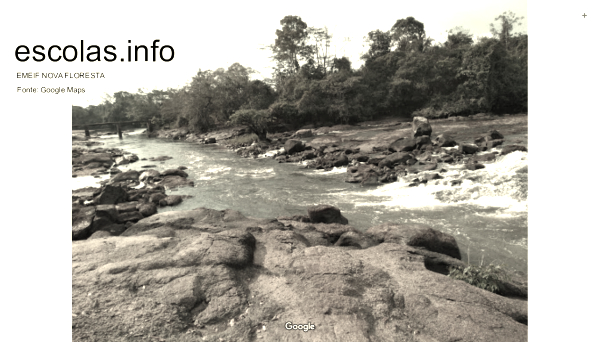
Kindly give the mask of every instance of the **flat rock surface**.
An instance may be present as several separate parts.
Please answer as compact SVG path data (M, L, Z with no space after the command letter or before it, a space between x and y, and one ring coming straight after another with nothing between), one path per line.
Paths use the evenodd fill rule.
M315 235L329 236L346 225L333 225L334 229L298 222L298 228L273 220L250 219L232 210L219 211L201 208L196 210L160 213L141 220L119 237L101 237L72 243L73 341L257 341L527 341L527 302L499 296L427 269L417 247L407 245L404 240L426 229L421 228L402 234L397 230L387 229L384 238L390 240L362 249L356 246L342 247L331 246L334 241L324 241L319 245ZM286 323L314 325L314 330L302 331L285 329Z

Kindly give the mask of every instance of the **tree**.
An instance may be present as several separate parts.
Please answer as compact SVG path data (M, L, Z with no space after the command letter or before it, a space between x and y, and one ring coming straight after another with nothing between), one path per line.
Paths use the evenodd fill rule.
M308 30L308 36L311 50L318 69L322 70L322 72L325 76L327 74L327 70L331 63L331 57L328 55L331 42L332 35L329 35L327 27L323 28L324 29L311 27Z
M505 48L509 49L509 39L511 38L511 34L515 27L515 26L519 26L523 23L519 22L524 18L524 16L518 17L511 11L506 11L494 19L500 22L500 27L498 28L495 27L494 23L490 23L490 30L494 37L500 40L504 44Z
M351 61L346 57L343 57L339 58L334 58L332 64L332 71L335 72L339 72L346 71L350 72L352 70L351 67Z
M251 68L247 68L238 63L234 63L226 71L222 69L218 69L212 74L215 82L213 91L214 95L214 103L216 111L217 119L222 122L226 122L232 114L248 101L248 94L247 89L250 83L250 75L255 72Z
M473 44L473 35L467 30L460 26L458 26L446 32L448 33L448 37L446 42L444 42L443 46L449 49L457 49L457 48L469 46Z
M259 80L252 80L247 87L247 102L240 109L268 109L271 104L275 101L277 97L272 88L268 84L263 81Z
M182 114L188 121L192 128L202 131L206 131L214 125L215 121L212 116L215 111L214 90L216 86L214 78L214 74L211 70L205 71L199 70L196 76L193 77L191 84L183 89L184 99Z
M235 112L230 118L230 124L243 125L247 126L250 130L258 136L260 140L267 140L266 136L268 127L273 121L271 114L266 110L244 109Z
M299 60L308 58L311 53L311 48L306 45L308 36L307 25L299 16L286 16L279 22L282 26L281 30L276 30L277 39L275 40L275 44L271 46L273 57L277 62L279 71L285 74L293 74L299 71L300 65Z
M129 120L132 107L133 103L133 94L124 91L114 93L112 107L109 112L107 118L108 122L114 122L127 121Z
M398 50L403 51L413 51L422 52L426 46L426 45L431 43L431 39L427 40L425 35L424 24L418 21L413 17L408 17L405 19L398 19L390 30L391 34L392 44L395 45Z
M364 107L364 97L365 89L360 77L354 76L349 72L340 72L330 74L326 79L318 81L311 82L297 103L298 112L300 116L311 121L313 123L329 121L346 124L360 121L370 117L371 112Z
M325 69L321 65L317 65L317 64L311 57L300 69L300 77L310 80L322 80L325 76Z
M368 33L368 37L365 37L365 42L369 44L369 50L365 54L361 56L361 59L366 60L372 60L382 56L390 52L391 50L391 46L392 38L389 32L384 32L379 30L375 30Z
M79 106L72 106L72 124L88 124L99 123L101 122L101 118L98 113L90 109L94 106L83 108Z
M184 88L179 89L175 89L169 88L165 93L165 98L161 106L160 113L160 117L152 117L152 123L161 126L165 124L169 124L175 122L180 115L184 112L184 107L186 100L187 95Z

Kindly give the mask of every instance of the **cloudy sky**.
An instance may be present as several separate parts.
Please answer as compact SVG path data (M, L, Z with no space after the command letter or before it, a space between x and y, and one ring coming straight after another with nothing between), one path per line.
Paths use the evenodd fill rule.
M281 27L279 21L287 15L299 15L308 26L327 27L333 36L332 48L337 56L347 55L356 67L360 66L360 56L366 49L362 38L370 31L378 29L388 31L397 20L411 16L424 23L427 35L439 42L446 41L446 31L456 26L467 28L475 37L489 35L489 26L499 14L509 10L525 17L517 31L527 32L527 2L523 0L486 1L468 0L418 2L400 1L331 2L317 1L287 2L261 0L241 3L225 2L197 2L191 7L189 2L168 1L160 5L132 4L121 1L105 1L83 7L83 2L75 2L57 10L55 3L38 6L32 18L37 22L35 30L23 29L17 38L11 37L14 46L43 44L47 49L52 43L60 46L79 45L82 38L86 45L115 45L119 58L126 53L128 45L151 45L153 40L160 39L159 45L171 45L175 51L175 58L170 62L55 62L25 62L20 65L41 72L103 72L106 78L101 80L79 80L75 85L85 86L87 93L71 97L72 104L83 106L100 103L105 93L111 94L121 90L136 92L140 87L145 90L175 88L185 85L200 70L226 68L236 62L256 70L256 78L270 77L271 69L270 51L260 49L274 42L276 30ZM54 84L63 84L58 79Z

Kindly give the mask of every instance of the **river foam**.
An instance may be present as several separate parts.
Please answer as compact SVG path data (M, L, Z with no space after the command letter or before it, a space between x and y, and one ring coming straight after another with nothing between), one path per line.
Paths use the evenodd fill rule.
M449 171L442 174L444 178L414 187L409 186L418 175L411 175L400 178L397 182L383 185L368 191L358 191L347 194L363 199L357 201L356 206L385 206L389 209L416 208L456 205L473 205L488 208L499 208L507 212L527 212L527 152L518 151L498 158L495 162L487 163L484 169L473 171L463 169L461 165L453 166L442 164ZM458 186L451 184L459 182Z

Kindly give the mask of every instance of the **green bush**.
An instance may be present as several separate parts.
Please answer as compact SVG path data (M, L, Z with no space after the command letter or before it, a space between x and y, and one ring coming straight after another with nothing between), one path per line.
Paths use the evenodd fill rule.
M230 124L239 125L244 125L248 127L253 133L257 135L259 139L264 140L266 139L267 130L269 126L273 121L272 115L266 110L245 109L236 111L230 118Z
M494 293L500 292L503 288L503 283L509 280L505 270L501 266L490 264L486 266L476 266L470 265L464 268L450 267L449 277L455 279L464 281L472 285Z

